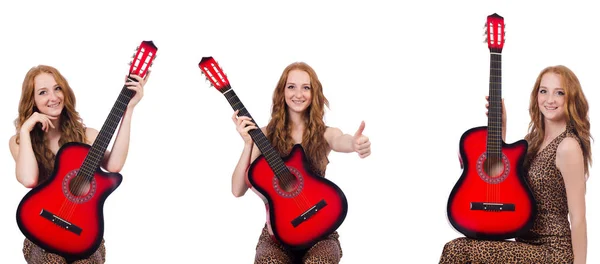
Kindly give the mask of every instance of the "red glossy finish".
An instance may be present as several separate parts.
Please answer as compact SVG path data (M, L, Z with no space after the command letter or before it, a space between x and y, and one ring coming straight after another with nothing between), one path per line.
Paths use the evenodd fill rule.
M535 205L532 194L524 179L524 174L522 170L522 163L527 150L526 141L522 140L513 144L503 146L502 152L508 161L508 174L504 180L498 183L490 183L482 179L478 171L477 164L479 158L486 150L487 128L482 127L468 130L461 139L461 165L465 166L461 178L452 190L448 204L448 217L453 226L459 231L470 237L485 238L496 238L501 239L513 237L520 232L524 231L531 225L535 212ZM479 210L470 210L470 202L510 203L515 205L515 211L504 211L500 212Z
M304 152L300 145L295 145L289 156L283 159L287 167L296 170L301 176L304 184L299 194L292 198L287 198L278 193L273 183L275 175L269 166L265 158L261 156L255 160L249 169L247 182L256 193L264 200L267 211L267 223L270 233L283 244L292 248L304 248L310 246L320 238L329 234L337 229L345 218L347 211L347 202L343 193L336 185L324 178L315 175L307 169ZM303 223L296 227L291 224L292 220L323 199L328 205Z
M78 143L68 143L61 148L56 158L55 171L48 180L30 191L22 200L17 211L17 221L20 229L30 240L48 251L59 253L65 257L82 258L89 256L97 249L103 236L103 205L106 199L120 184L122 180L122 175L115 173L106 173L98 171L93 175L96 186L95 193L85 202L77 204L69 200L64 194L62 185L67 174L72 171L80 168L90 148L89 145ZM42 208L81 228L82 232L78 235L63 228L40 216Z

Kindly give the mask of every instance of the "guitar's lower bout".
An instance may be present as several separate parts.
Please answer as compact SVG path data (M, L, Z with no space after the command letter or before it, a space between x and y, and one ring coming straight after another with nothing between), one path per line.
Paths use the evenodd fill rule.
M469 130L462 135L460 142L460 159L463 166L463 173L450 194L447 207L447 216L450 222L455 229L470 238L495 240L507 239L516 237L530 229L533 223L537 210L533 194L524 177L523 165L528 145L524 139L511 144L502 143L502 157L497 158L495 165L487 160L486 151L487 127L478 127Z
M89 257L96 251L102 241L104 228L103 213L103 206L106 199L120 184L123 177L117 173L106 173L97 169L91 182L74 181L74 178L90 149L89 145L78 143L66 143L59 151L56 156L54 171L47 180L28 192L21 201L17 209L17 224L24 235L31 241L45 250L62 256L69 260L75 260ZM78 191L73 187L82 186Z
M293 182L281 183L277 179L265 159L262 155L251 164L248 173L248 182L252 188L265 202L267 209L267 223L269 231L281 244L293 249L304 249L313 245L319 240L335 231L343 222L347 213L347 201L345 195L338 186L323 177L317 176L310 170L303 148L299 144L294 146L289 155L283 161L294 176Z

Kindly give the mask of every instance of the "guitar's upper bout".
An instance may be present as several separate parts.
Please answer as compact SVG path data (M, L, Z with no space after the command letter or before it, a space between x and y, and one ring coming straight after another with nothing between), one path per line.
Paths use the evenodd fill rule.
M502 143L504 148L520 149L521 151L526 152L528 149L528 142L524 139L522 139L515 142L508 144L507 143L503 141Z

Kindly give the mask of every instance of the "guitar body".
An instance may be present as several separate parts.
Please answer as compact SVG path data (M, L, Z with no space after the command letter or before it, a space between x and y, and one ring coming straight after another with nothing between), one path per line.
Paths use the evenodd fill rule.
M486 171L486 149L488 134L488 127L477 127L466 131L462 136L460 142L460 159L463 172L450 195L447 207L448 218L453 227L466 236L472 238L497 240L515 237L531 228L536 212L536 207L533 195L524 177L523 164L528 146L524 139L511 144L502 143L502 162L499 170L495 170L491 177Z
M337 185L321 176L317 176L310 169L308 161L301 145L297 144L292 149L289 155L283 159L285 164L296 178L293 189L286 191L280 184L273 171L262 154L249 167L247 175L247 183L265 202L267 213L267 224L270 234L282 244L293 249L304 249L313 245L320 239L334 232L343 222L347 213L347 201L345 195ZM307 219L303 220L304 215Z
M86 258L93 254L97 249L102 241L104 229L103 212L103 206L106 199L120 184L123 177L117 173L107 173L98 169L94 172L91 184L84 180L86 186L90 186L84 195L75 195L71 192L69 187L74 178L89 152L91 146L86 144L72 142L62 145L56 156L54 170L48 179L28 192L21 201L17 210L17 223L23 234L34 243L47 251L60 255L69 260L74 260Z

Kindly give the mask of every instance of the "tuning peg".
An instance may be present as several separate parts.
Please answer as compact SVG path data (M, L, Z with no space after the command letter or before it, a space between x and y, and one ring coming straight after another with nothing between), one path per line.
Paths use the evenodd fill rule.
M153 65L153 61L150 65L151 68Z
M487 43L488 41L487 37L486 37L483 42L483 43Z
M131 60L130 62L129 60L128 65L130 65L131 67L132 63Z

